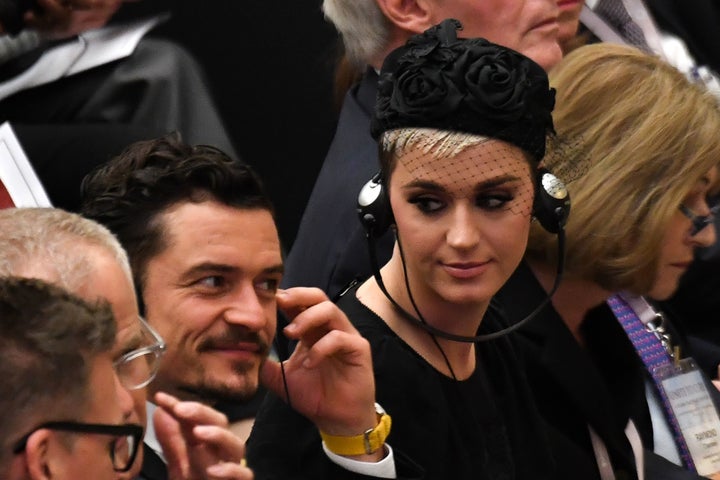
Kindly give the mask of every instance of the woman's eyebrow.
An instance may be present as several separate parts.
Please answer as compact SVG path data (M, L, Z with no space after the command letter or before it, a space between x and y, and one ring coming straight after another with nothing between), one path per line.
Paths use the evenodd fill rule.
M519 176L507 174L481 181L475 185L474 190L482 190L496 187L505 184L521 180ZM419 188L432 191L443 191L446 189L441 185L434 181L422 179L415 179L403 185L403 188L409 189L410 188Z
M402 186L405 189L410 189L417 188L425 190L438 191L445 191L444 187L438 183L430 180L419 179L415 179L410 181Z
M485 180L486 181L481 182L476 185L476 190L481 190L493 188L499 186L521 180L521 178L515 175L506 174L504 175Z

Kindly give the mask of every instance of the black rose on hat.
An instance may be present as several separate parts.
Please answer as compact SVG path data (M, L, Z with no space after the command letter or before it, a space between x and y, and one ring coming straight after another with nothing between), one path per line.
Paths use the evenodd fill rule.
M525 112L525 99L529 83L527 78L528 70L526 63L528 59L495 49L487 42L481 39L476 41L477 48L464 50L455 63L456 75L464 76L463 81L469 93L480 101L468 103L468 107L480 114L484 114L508 121L514 121L520 119Z
M456 109L462 100L462 94L449 76L433 69L420 66L402 72L395 80L394 85L390 94L389 107L409 119L420 119L446 116Z
M508 48L494 44L484 39L457 39L456 30L461 27L459 21L450 19L410 39L406 45L391 53L384 63L378 86L378 94L375 112L371 127L372 134L377 138L385 131L402 127L431 128L458 131L502 139L521 147L539 159L544 154L546 134L553 129L551 113L554 103L554 90L549 88L547 76L543 69L530 59Z

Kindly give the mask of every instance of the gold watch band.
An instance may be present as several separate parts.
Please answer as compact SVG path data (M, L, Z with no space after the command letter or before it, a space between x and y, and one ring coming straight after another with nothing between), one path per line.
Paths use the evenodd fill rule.
M339 455L348 456L367 454L371 454L380 449L383 445L391 429L391 417L384 411L380 405L376 403L375 408L378 422L375 427L364 432L363 434L354 436L340 436L330 435L320 431L320 434L327 448L332 452Z

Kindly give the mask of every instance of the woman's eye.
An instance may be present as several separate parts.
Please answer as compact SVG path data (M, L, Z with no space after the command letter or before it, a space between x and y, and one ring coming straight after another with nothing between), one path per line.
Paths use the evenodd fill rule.
M430 197L417 197L410 200L410 203L415 205L421 212L428 213L432 213L436 212L440 210L444 207L444 203L434 198Z
M513 200L513 196L506 194L485 194L477 197L476 202L477 206L483 209L490 210L496 210L504 208L507 204L509 202Z

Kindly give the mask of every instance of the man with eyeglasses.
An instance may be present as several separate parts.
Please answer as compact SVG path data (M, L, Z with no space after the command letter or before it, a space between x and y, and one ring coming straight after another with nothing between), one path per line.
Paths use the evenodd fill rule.
M111 353L114 368L109 377L120 382L123 394L130 406L124 409L120 422L146 426L146 387L157 371L165 343L139 316L127 256L115 237L101 225L75 214L52 208L0 209L0 277L15 276L40 279L57 285L88 301L103 299L111 305L117 330ZM168 399L163 406L163 428L158 436L166 453L173 479L203 479L209 468L221 469L225 474L219 478L251 479L252 473L240 464L245 447L227 428L227 422L222 414L206 406L190 402L178 402ZM142 463L143 452L141 448L128 471L117 476L124 480L134 478L139 474ZM203 426L203 437L194 433L195 426ZM73 478L95 478L81 473Z
M114 479L131 468L142 438L143 427L126 421L132 406L128 393L120 386L114 373L111 351L115 338L115 324L110 307L106 302L90 304L60 288L38 280L4 276L0 281L0 378L4 379L0 398L0 436L0 479L9 480L71 478Z

